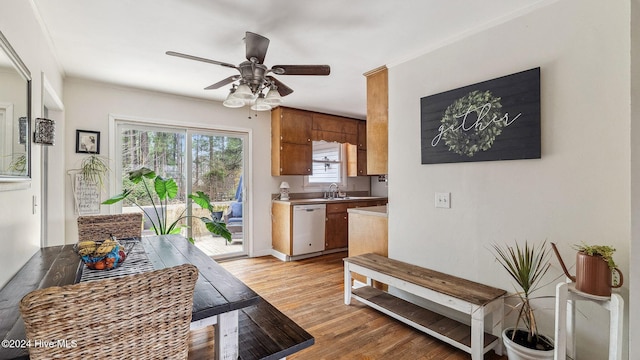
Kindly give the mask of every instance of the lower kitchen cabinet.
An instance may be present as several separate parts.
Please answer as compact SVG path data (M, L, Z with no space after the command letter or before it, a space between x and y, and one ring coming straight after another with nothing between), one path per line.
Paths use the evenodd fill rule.
M369 200L328 200L321 202L314 200L305 202L304 200L281 201L277 200L272 203L272 247L275 252L274 255L282 260L293 260L310 256L306 254L301 254L295 250L295 226L294 206L304 204L315 204L326 203L326 211L324 229L324 245L323 249L313 247L311 256L315 256L327 252L333 252L348 248L349 244L349 218L347 210L351 208L383 205L387 203L387 198L373 198Z
M348 217L347 210L349 204L342 203L340 204L328 204L326 210L327 211L325 229L325 250L328 250L340 248L347 248L348 244Z

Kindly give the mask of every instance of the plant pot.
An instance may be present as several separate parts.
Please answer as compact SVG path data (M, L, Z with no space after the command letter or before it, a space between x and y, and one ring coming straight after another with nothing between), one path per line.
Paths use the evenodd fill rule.
M502 336L504 346L507 352L507 356L509 360L540 360L544 359L553 360L554 356L554 351L552 347L550 350L538 350L529 348L512 341L510 336L506 333L510 334L513 328L508 328L503 331ZM543 336L550 344L554 344L547 337ZM526 330L520 329L516 330L526 332Z
M610 296L612 287L617 288L621 286L623 282L621 273L617 268L613 270L618 272L621 281L616 286L612 286L612 272L607 263L601 256L595 256L589 255L583 252L577 252L576 259L576 289L589 294L600 296Z
M222 221L223 211L213 211L212 213L211 211L212 217L213 219L218 221Z

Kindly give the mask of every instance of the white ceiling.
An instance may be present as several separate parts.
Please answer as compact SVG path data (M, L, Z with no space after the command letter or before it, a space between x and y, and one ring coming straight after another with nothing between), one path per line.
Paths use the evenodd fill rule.
M267 66L278 64L329 64L332 72L328 77L308 76L275 76L295 92L284 98L286 106L364 118L366 113L366 83L362 74L381 65L401 62L492 24L510 18L548 0L341 0L306 1L296 0L33 0L48 31L58 60L66 75L193 97L222 101L228 93L229 85L217 90L202 90L207 86L235 74L235 69L164 55L170 50L239 65L245 58L244 33L249 30L271 39L265 62Z

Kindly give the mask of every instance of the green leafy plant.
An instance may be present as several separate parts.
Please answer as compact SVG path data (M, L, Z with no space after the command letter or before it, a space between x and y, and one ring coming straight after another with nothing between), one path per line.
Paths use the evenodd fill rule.
M104 177L109 170L108 161L107 159L95 154L93 154L88 156L82 160L81 165L80 171L85 181L91 182L95 184L99 184L102 188L104 185Z
M231 242L231 234L227 228L225 223L217 220L206 217L188 216L184 215L185 209L173 222L169 223L167 207L169 200L175 198L178 192L178 187L174 179L168 178L163 178L150 169L144 167L137 170L129 172L129 179L133 185L133 187L142 185L145 195L150 202L156 215L154 220L147 212L146 213L136 199L129 199L132 203L142 210L151 223L154 231L157 235L174 234L180 233L181 226L180 221L189 217L198 218L204 222L208 230L212 233L223 237L227 242ZM190 194L188 197L201 207L212 211L213 207L210 202L209 196L199 190L196 194ZM134 188L124 189L122 193L104 201L103 204L110 205L121 201L127 198L134 193ZM154 196L145 178L149 180L153 183ZM189 241L194 242L193 238L189 238Z
M224 212L228 207L228 205L224 204L214 204L210 210L213 212Z
M523 248L517 243L513 246L503 246L493 245L496 259L514 280L518 288L516 294L520 300L517 319L512 336L513 341L520 322L523 322L527 330L526 343L521 345L536 349L541 349L550 344L545 337L539 334L534 309L531 303L533 298L532 294L539 289L541 280L548 270L550 266L549 260L550 254L545 241L538 248L534 245L529 245L526 241Z
M604 261L606 261L610 269L613 271L617 266L613 259L613 255L616 249L610 246L600 245L588 245L584 243L580 245L574 245L574 249L578 251L586 254L592 256L601 256Z

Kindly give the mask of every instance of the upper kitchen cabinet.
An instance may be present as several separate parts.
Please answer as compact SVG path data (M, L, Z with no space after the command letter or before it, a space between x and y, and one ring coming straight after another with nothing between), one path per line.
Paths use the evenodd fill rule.
M385 65L364 74L367 79L367 119L366 123L367 159L366 171L370 175L388 174L388 70Z
M366 131L367 131L366 121L358 121L358 139L357 137L358 143L357 141L358 150L366 150L367 148L367 135Z
M351 119L327 114L317 113L313 113L312 136L312 140L321 141L356 144L358 141L358 120Z
M272 168L272 176L291 175L312 175L312 160L313 150L312 141L324 141L350 144L358 149L353 151L354 171L349 170L349 176L357 176L366 175L366 126L365 121L338 116L284 107L279 107L271 111Z
M291 175L310 175L312 167L312 130L313 116L311 112L283 107L279 107L271 111L271 135L272 149L271 160L272 164L271 169L272 176Z

